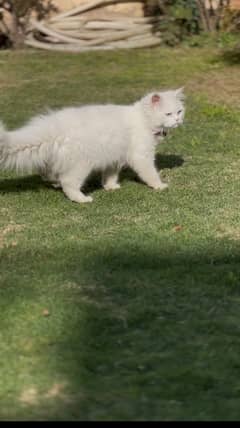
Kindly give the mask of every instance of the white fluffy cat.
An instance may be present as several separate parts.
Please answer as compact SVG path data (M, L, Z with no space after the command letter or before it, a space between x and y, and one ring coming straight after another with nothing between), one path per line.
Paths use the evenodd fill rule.
M183 93L182 89L151 93L132 105L127 106L115 105L95 105L66 108L33 118L28 124L14 131L6 131L0 122L0 167L3 169L38 173L46 180L51 182L54 187L61 187L66 196L71 200L77 202L91 202L92 198L83 194L81 189L89 174L94 170L101 170L103 185L106 190L116 189L120 187L118 180L119 170L125 165L130 166L146 184L154 189L163 189L167 187L161 180L154 164L155 149L159 138L165 134L165 130L169 128L175 128L183 122L184 114Z

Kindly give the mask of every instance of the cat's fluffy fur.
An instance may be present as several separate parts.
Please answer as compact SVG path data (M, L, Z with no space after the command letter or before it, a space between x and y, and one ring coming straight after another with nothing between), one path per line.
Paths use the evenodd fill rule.
M182 123L184 115L183 89L173 91L157 92L149 94L130 106L108 105L95 105L66 108L33 118L28 124L14 131L6 131L4 126L0 123L0 168L10 170L30 172L34 171L50 182L56 187L61 187L66 196L71 200L77 202L90 202L92 198L83 194L81 188L89 174L94 170L100 170L102 174L103 185L106 190L119 188L118 179L118 173L122 166L127 165L131 167L147 185L155 189L164 189L168 185L162 182L154 165L155 148L158 141L158 137L164 129L175 127Z

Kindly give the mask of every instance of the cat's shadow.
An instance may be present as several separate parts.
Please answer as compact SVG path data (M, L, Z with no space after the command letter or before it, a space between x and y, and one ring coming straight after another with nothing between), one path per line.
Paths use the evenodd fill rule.
M40 176L33 175L35 176L27 176L15 178L8 178L1 180L0 178L0 194L9 193L14 193L28 191L38 192L42 188L52 186L43 182ZM184 162L183 158L179 156L170 154L157 154L156 157L155 163L158 170L170 169L182 166ZM88 193L101 188L101 179L99 174L94 174L87 182L84 187L84 191ZM121 173L120 177L120 181L125 180L130 180L139 181L138 177L133 171L126 167Z
M167 169L171 169L182 166L184 163L184 159L180 156L172 154L160 154L158 153L155 158L155 164L158 170Z
M28 176L13 178L8 178L1 180L1 177L0 180L0 194L11 193L15 193L29 191L38 192L40 189L45 187L46 185L42 180L40 176L39 176L33 175L35 176Z

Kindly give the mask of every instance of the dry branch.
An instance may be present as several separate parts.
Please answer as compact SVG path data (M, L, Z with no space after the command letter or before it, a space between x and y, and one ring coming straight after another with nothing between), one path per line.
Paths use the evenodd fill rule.
M129 43L119 43L104 45L102 46L82 47L75 44L64 44L46 43L35 40L31 35L26 40L26 45L36 48L38 48L55 51L67 52L71 52L75 53L80 52L102 50L112 50L118 48L124 49L133 48L151 47L159 45L159 40L153 37L144 38L144 40L128 42Z
M118 1L110 0L91 0L83 5L64 13L58 15L46 21L41 21L31 20L28 34L25 43L30 46L52 50L76 52L81 52L87 50L91 50L125 48L134 48L159 45L161 41L158 33L154 31L155 25L159 20L155 17L143 17L139 18L121 17L93 19L85 15L86 11L114 4L128 2L128 0L122 0ZM137 2L142 2L142 0L133 0Z
M76 15L82 13L87 12L93 9L101 7L110 5L114 5L117 3L125 3L130 1L128 0L122 0L118 1L114 0L93 0L86 4L82 5L72 9L70 11L59 14L53 18L52 17L52 21L58 20L64 18ZM142 3L142 0L133 0L133 1Z

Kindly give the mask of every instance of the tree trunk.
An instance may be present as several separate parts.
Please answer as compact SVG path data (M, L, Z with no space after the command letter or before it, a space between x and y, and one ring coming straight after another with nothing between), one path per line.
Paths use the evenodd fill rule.
M24 46L24 33L20 25L18 18L13 10L9 15L8 25L9 37L10 40L14 49L18 49Z

